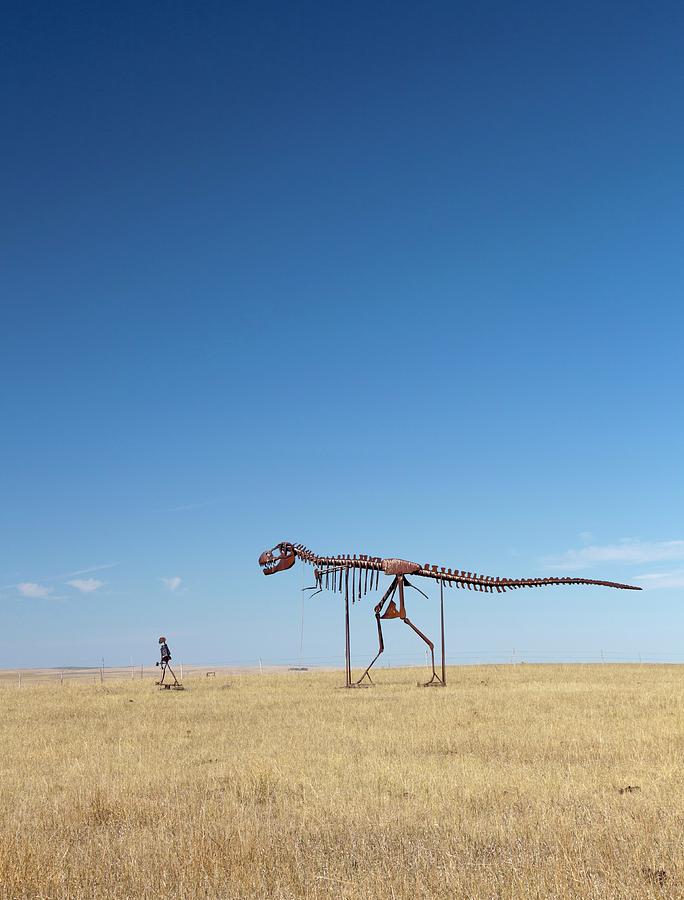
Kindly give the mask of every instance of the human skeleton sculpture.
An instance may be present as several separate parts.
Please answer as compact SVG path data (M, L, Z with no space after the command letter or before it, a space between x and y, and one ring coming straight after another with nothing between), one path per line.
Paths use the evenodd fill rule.
M429 564L422 565L398 558L384 558L362 555L319 556L303 545L283 542L262 553L258 561L266 576L292 568L297 558L314 567L315 586L307 589L317 593L326 590L344 593L346 613L346 686L352 686L349 638L348 604L350 595L353 604L370 590L378 589L380 574L392 576L392 581L375 608L379 646L379 650L355 684L360 684L367 677L371 684L370 669L384 651L384 643L381 620L399 618L412 629L429 647L432 660L432 676L427 684L444 684L444 646L442 642L442 677L435 671L434 644L406 615L405 587L413 588L425 596L424 592L408 581L408 575L433 579L439 583L443 594L444 586L486 592L504 592L515 589L559 585L596 585L629 590L641 590L641 587L609 581L574 577L555 577L518 579L493 577ZM399 607L395 605L394 596L398 591Z

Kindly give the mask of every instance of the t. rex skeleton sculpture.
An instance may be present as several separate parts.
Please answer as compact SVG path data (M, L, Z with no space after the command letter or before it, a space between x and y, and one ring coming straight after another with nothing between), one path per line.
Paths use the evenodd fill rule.
M432 660L432 676L428 684L444 682L444 667L441 679L435 670L434 643L411 622L406 613L404 587L410 587L427 597L423 592L408 581L407 575L429 578L438 581L443 592L445 586L485 592L506 592L507 590L555 585L596 585L629 590L642 590L636 586L609 581L571 577L555 577L518 579L493 577L427 564L423 565L397 558L384 558L359 555L319 556L301 544L281 543L262 553L258 561L266 576L292 568L298 556L304 563L314 565L315 586L306 590L344 592L346 604L346 684L351 687L351 673L348 620L348 602L350 595L353 602L378 587L380 574L394 576L389 587L375 607L379 645L378 652L356 683L360 684L366 676L371 683L370 670L384 650L381 620L399 618L415 631L430 649ZM398 590L399 608L395 605L394 596ZM442 657L444 661L444 648L442 643Z

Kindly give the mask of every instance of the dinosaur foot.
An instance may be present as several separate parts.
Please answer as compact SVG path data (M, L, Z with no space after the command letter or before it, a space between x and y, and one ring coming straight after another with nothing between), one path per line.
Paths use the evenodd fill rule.
M416 686L423 687L446 687L446 685L439 676L434 672L432 677L429 681L424 683L418 682Z

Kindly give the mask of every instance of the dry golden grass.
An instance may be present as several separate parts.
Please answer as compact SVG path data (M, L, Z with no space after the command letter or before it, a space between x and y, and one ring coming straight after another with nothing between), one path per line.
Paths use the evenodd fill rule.
M675 666L519 666L451 669L448 689L417 689L418 670L381 670L375 689L338 691L341 673L291 674L189 680L185 693L159 692L150 681L2 687L2 754L0 758L0 896L5 897L417 898L655 898L684 896L684 670Z

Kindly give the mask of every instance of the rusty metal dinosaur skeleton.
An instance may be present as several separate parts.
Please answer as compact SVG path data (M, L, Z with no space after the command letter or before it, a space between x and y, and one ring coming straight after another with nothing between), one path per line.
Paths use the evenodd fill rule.
M360 685L366 677L372 683L369 671L385 649L381 621L398 617L413 630L429 647L432 661L432 676L426 684L445 684L443 609L443 587L452 587L491 593L517 589L558 585L596 585L625 590L641 590L640 587L616 582L576 577L514 578L493 577L429 564L422 565L402 559L355 555L322 556L314 553L303 545L281 542L273 548L262 553L258 561L266 576L291 568L297 559L314 566L315 585L306 589L318 593L324 590L345 593L345 633L346 687L352 686L349 629L349 597L354 602L379 587L380 574L392 576L390 585L374 608L378 633L379 650L355 684ZM439 583L442 603L442 672L439 676L435 670L434 643L407 617L404 588L413 588L426 597L425 593L407 580L407 575L429 578ZM393 599L398 591L399 608Z

